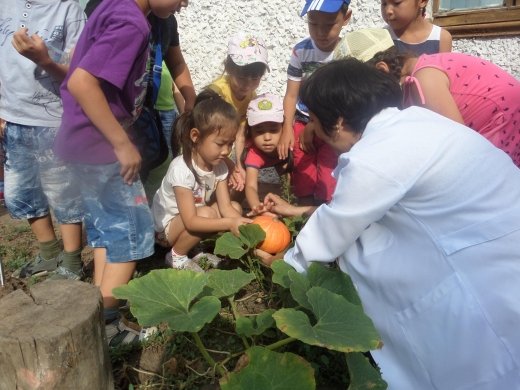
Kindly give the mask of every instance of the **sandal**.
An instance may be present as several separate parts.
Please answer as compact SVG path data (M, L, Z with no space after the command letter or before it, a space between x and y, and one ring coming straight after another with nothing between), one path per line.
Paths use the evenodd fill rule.
M51 259L47 260L43 259L43 257L39 253L34 260L25 264L19 269L13 273L13 276L16 277L24 278L32 276L44 276L57 269L58 266L61 261L61 252L59 255Z
M200 252L191 259L199 264L204 262L204 261L209 264L212 268L217 268L218 266L224 259L210 253Z
M77 272L75 272L63 266L58 266L58 267L52 274L49 278L51 280L72 280L81 281L83 278L83 273L81 269Z
M112 348L122 345L134 344L139 342L140 338L140 332L137 331L130 327L125 324L123 318L118 318L112 322L105 325L106 336L108 345L111 349Z

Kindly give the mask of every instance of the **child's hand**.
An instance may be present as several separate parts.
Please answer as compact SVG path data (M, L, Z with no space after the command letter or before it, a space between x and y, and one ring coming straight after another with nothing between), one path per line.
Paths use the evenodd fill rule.
M132 142L129 141L122 143L114 148L114 151L119 162L121 166L120 174L123 178L124 182L129 185L136 181L138 177L141 165L141 157L137 149Z
M313 153L315 150L313 141L314 137L314 129L310 122L308 123L301 134L299 140L301 150L306 153Z
M268 210L264 205L264 204L261 203L257 205L252 207L251 211L246 215L249 217L253 217L259 215L264 215L273 217L277 217L277 215L270 212Z
M250 223L253 221L251 219L243 217L238 217L236 218L231 218L231 221L229 229L235 236L239 236L240 234L239 230L239 226Z
M244 169L237 164L230 177L228 183L230 187L231 188L239 192L244 190L245 184L245 178L246 174Z
M282 134L278 143L277 147L279 158L284 161L289 155L289 150L293 152L294 140L294 134L291 126L283 129Z
M27 34L28 30L27 28L22 28L13 34L12 44L19 53L33 62L38 65L44 65L52 61L49 55L47 47L42 38L38 34L33 34L30 36Z

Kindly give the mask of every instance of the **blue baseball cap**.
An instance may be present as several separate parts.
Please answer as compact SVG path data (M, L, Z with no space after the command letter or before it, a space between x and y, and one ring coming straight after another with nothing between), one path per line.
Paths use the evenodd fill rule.
M304 16L307 12L312 11L319 11L329 13L335 13L339 11L343 4L349 5L351 0L306 0L306 3L300 15L300 16Z

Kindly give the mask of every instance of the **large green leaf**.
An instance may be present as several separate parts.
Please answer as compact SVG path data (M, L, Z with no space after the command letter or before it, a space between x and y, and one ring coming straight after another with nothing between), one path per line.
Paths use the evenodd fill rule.
M209 276L207 284L207 288L209 288L211 295L221 298L233 295L239 291L242 288L251 282L255 277L253 274L245 272L240 269L235 269L233 270L214 270L208 273Z
M257 245L265 239L266 235L263 229L257 224L249 224L245 225L241 225L239 228L240 234L240 239L250 248L256 248Z
M289 336L294 337L308 344L320 346L343 352L349 352L366 351L378 348L382 345L378 334L370 318L366 316L361 307L350 302L341 296L321 287L313 287L306 293L317 322L313 326L308 316L304 312L291 309L282 309L273 314L278 328Z
M254 335L260 335L266 330L274 325L274 320L272 314L276 311L272 309L268 309L259 314L255 316L243 317L245 316L238 317L236 320L236 331L238 335L250 337Z
M226 256L233 259L239 259L243 256L248 252L250 248L238 237L234 235L230 232L226 232L220 237L216 241L214 252L217 256L218 255Z
M248 364L238 372L231 373L226 377L220 380L221 390L311 390L315 389L315 385L314 372L310 364L302 358L292 353L277 353L261 347L253 347L245 352L248 359Z
M288 288L290 287L291 282L288 275L290 271L295 271L293 267L284 261L282 260L276 260L271 264L271 268L273 271L272 282L278 284L283 287Z
M372 366L366 357L360 352L350 353L346 354L346 358L349 372L350 384L347 390L383 390L387 388L387 383L382 378L378 370Z
M294 270L288 271L288 276L291 282L290 287L290 291L293 298L297 302L302 306L310 310L312 309L311 304L309 303L307 294L310 288L312 287L308 278L306 274L299 273Z
M130 281L127 285L119 287L113 290L115 297L129 301L132 314L136 317L142 326L151 326L166 322L175 331L197 332L215 317L221 308L220 301L217 297L210 296L204 297L199 300L192 302L202 291L208 280L208 274L195 272L187 270L161 269L163 270L154 270L142 277Z
M265 239L265 233L259 225L255 224L249 224L247 225L243 225L239 227L240 236L237 237L230 232L226 232L220 237L216 241L214 253L218 255L221 255L229 257L233 259L239 259L247 253L251 249L255 248L259 243Z
M322 287L342 296L351 302L357 305L362 305L359 296L349 275L336 268L330 268L317 263L313 263L308 267L307 276L311 286L317 286Z

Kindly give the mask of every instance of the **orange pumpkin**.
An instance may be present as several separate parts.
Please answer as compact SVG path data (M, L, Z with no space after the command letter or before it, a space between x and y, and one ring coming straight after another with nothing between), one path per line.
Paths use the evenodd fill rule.
M286 249L290 243L291 239L291 235L285 224L276 217L266 216L261 215L254 218L252 223L257 224L263 229L266 234L265 239L259 244L258 249L260 249L271 254L276 254Z

